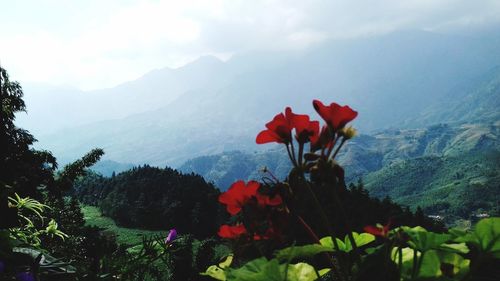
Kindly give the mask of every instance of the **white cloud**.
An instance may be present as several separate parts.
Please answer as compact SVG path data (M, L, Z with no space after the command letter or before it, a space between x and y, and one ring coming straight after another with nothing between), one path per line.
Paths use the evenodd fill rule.
M225 57L235 53L258 49L298 49L305 48L331 38L345 38L371 35L401 29L443 30L496 23L500 12L500 1L491 0L479 1L455 0L369 0L365 1L343 0L254 0L250 1L230 0L100 1L96 0L76 1L64 5L59 1L26 1L18 0L6 5L0 12L0 26L10 26L0 29L0 60L15 79L22 81L33 81L72 85L85 89L107 87L136 78L153 69L167 66L177 67L205 54L214 54Z

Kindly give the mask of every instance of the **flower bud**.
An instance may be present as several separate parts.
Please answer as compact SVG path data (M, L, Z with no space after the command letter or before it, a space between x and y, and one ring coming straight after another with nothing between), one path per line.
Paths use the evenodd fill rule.
M346 140L349 139L350 139L357 135L357 130L351 126L343 128L340 132Z

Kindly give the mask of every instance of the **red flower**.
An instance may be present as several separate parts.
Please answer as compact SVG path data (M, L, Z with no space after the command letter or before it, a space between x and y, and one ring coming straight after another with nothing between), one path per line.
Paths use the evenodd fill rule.
M319 128L319 121L310 121L309 115L301 114L297 114L293 113L291 108L287 107L285 110L285 114L281 113L275 116L273 120L266 124L267 130L261 131L256 138L256 142L259 144L274 142L283 143L287 144L291 142L291 133L294 128L296 132L295 137L299 143L305 143L309 141L310 136L312 136L317 128Z
M324 148L328 149L333 145L333 141L330 135L329 127L325 125L321 128L321 132L318 127L310 137L311 145L311 151L315 151Z
M262 144L272 142L283 143L287 144L291 142L291 132L293 128L293 116L288 113L291 113L291 110L288 106L285 111L286 115L282 113L275 116L272 121L268 122L266 125L267 129L260 132L257 136L256 140L257 144Z
M386 225L380 226L381 225L373 226L365 226L364 229L365 232L377 236L387 238L389 234L390 227L392 223L390 220Z
M247 231L244 225L243 224L239 224L234 226L226 225L222 225L218 231L218 235L223 238L234 239L239 237L247 233Z
M230 188L219 196L219 202L227 205L226 209L231 215L235 215L240 212L243 206L255 199L255 201L260 207L271 206L276 206L282 203L281 196L277 195L272 198L266 195L263 195L258 192L260 185L257 181L250 181L245 185L244 181L240 180L232 184Z
M350 108L349 106L341 106L336 103L332 103L328 106L325 106L322 102L318 100L314 100L313 105L315 109L318 113L334 131L342 128L349 122L356 118L358 113Z
M287 108L287 115L290 115L292 120L292 125L295 130L296 134L295 136L296 140L300 143L305 143L309 142L311 137L315 135L319 130L319 121L310 121L309 115L301 115L293 113L290 108Z

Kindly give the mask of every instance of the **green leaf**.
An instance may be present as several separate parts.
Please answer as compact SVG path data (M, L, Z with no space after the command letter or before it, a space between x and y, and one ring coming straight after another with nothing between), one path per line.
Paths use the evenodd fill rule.
M452 277L455 279L460 280L468 273L470 264L470 260L463 258L461 255L454 253L438 251L437 253L439 257L441 265L440 267L441 271L441 274L445 276Z
M229 255L225 260L220 263L219 262L219 267L223 269L228 268L231 264L233 260L233 255Z
M401 249L402 259L402 263L401 276L408 279L411 277L412 267L413 269L413 264L414 252L415 250L408 247L406 247ZM391 257L394 263L397 264L399 263L399 254L400 254L397 247L393 247L391 253ZM417 257L420 257L420 253L417 253Z
M401 227L410 237L410 241L407 243L413 248L423 252L433 249L437 248L444 243L452 239L453 236L449 234L440 234L426 231L423 227L418 226L413 228L405 227Z
M318 271L318 272L320 276L322 276L326 274L331 271L331 268L325 268Z
M360 247L370 243L375 240L375 236L371 234L367 233L363 233L359 234L355 232L352 232L353 238L357 246ZM349 252L353 250L349 237L346 234L345 241L345 252Z
M288 264L280 264L277 259L267 260L265 257L256 259L249 262L239 268L235 269L228 268L226 271L226 280L251 281L281 281L285 280L285 276L287 281L312 281L317 279L316 271L313 266L306 263ZM323 274L329 271L323 269Z
M287 271L287 279L285 280L294 281L309 281L316 280L317 276L314 267L306 263L298 263L293 265L289 265L285 270Z
M311 245L298 246L294 246L283 249L278 251L275 256L279 260L291 260L297 258L302 258L311 257L319 253L328 252L333 251L332 247L330 247L318 244L309 244Z
M480 220L475 227L474 234L477 238L481 250L487 252L491 253L496 258L500 258L500 218L496 217L492 218L488 218Z
M455 237L456 238L458 238L466 235L467 233L467 232L461 229L456 228L452 228L448 230L448 234L449 233Z
M441 275L441 271L440 266L441 265L439 257L436 252L435 250L429 250L423 254L423 258L419 269L418 276L424 278L426 278L437 277Z
M200 275L209 276L217 280L219 280L223 281L227 280L226 277L225 271L219 267L215 265L213 265L209 267L208 268L204 273L200 273Z
M279 281L283 280L280 273L278 260L274 259L270 261L263 257L251 261L243 265L242 267L235 269L227 268L226 273L227 280L255 281L264 280L274 280Z
M328 236L321 239L320 240L321 245L328 247L334 250L335 250L332 238L331 236ZM346 252L346 247L345 243L341 240L337 238L336 238L339 248L340 251L342 251Z
M462 254L467 254L469 251L469 249L465 243L456 243L454 244L443 244L438 247L438 249L443 251L448 252Z

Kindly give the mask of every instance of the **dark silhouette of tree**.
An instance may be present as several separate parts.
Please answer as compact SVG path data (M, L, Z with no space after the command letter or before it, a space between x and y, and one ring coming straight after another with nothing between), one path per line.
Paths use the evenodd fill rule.
M197 238L204 238L214 235L217 231L221 207L217 200L219 192L214 186L208 183L200 176L192 174L184 175L175 170L169 168L161 169L145 165L121 173L112 178L108 178L95 174L90 174L76 183L75 192L79 199L86 204L98 205L104 214L111 217L118 223L124 226L167 230L175 227L181 233L191 233Z

